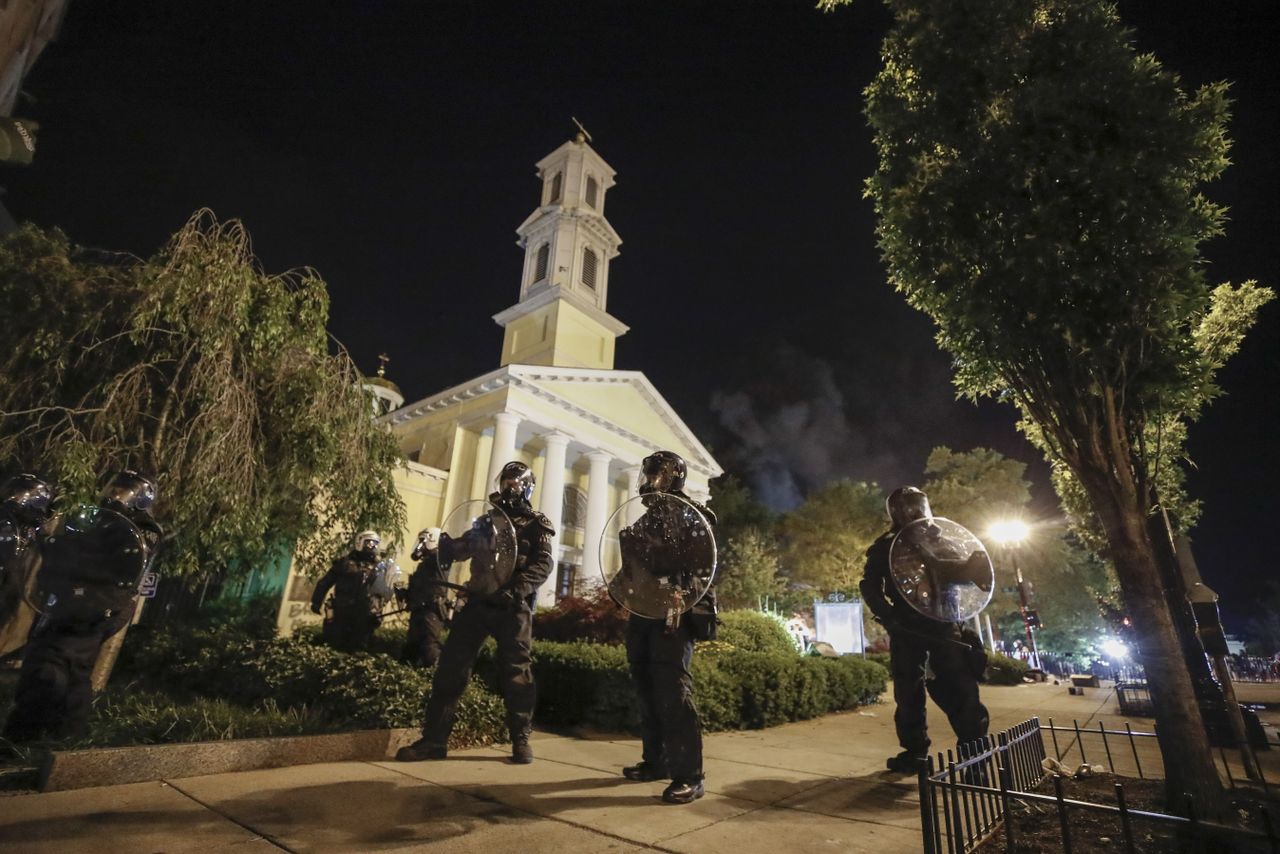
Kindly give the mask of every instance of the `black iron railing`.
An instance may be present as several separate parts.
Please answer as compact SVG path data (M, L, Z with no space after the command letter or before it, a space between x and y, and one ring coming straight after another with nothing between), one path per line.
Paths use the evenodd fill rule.
M1267 812L1260 813L1261 830L1220 825L1198 819L1194 801L1188 800L1185 817L1134 809L1127 805L1123 782L1115 784L1116 805L1093 803L1064 797L1062 777L1053 776L1053 794L1034 792L1049 776L1043 766L1048 754L1043 732L1049 731L1054 757L1062 763L1078 751L1081 764L1105 763L1108 770L1127 773L1130 757L1138 779L1163 776L1153 732L1136 731L1126 722L1124 730L1082 727L1074 720L1072 726L1043 725L1036 717L1014 727L961 748L954 754L950 751L922 759L918 776L923 844L925 854L967 854L993 837L1002 836L1008 851L1014 851L1017 839L1016 821L1006 821L1015 803L1048 807L1056 811L1062 850L1068 854L1073 850L1071 815L1081 811L1112 816L1118 837L1127 852L1133 852L1139 834L1189 840L1193 846L1210 840L1235 846L1253 845L1272 852L1280 852L1280 839ZM1220 756L1234 788L1237 779L1224 751ZM1085 742L1097 737L1097 743L1087 749Z

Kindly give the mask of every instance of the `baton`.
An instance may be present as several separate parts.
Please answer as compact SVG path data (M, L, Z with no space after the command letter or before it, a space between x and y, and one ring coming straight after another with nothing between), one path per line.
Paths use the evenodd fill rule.
M445 581L433 580L426 582L433 586L439 586L454 590L464 594L469 594L473 591L463 585ZM425 606L406 606L387 612L378 615L383 618L414 610L419 607L427 607Z

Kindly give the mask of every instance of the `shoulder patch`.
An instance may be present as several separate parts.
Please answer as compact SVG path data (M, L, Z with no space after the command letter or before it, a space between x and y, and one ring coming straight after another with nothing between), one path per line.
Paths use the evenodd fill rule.
M549 534L554 536L556 532L549 520L545 515L537 511L533 511L531 514L535 522Z

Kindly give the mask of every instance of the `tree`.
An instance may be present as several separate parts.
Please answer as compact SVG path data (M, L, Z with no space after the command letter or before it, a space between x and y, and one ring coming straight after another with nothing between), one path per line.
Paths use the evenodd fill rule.
M1096 600L1110 591L1105 564L1077 544L1060 523L1033 523L1029 539L1018 546L1018 563L1035 596L1031 604L1043 623L1036 643L1045 651L1085 654L1106 630ZM1026 465L989 449L979 448L963 453L939 446L927 458L925 488L935 514L955 520L985 540L988 528L995 521L1012 518L1029 520L1030 484L1025 478ZM1022 637L1024 632L1020 596L1014 591L1012 556L1009 550L987 540L996 573L995 592L987 611L1005 636Z
M779 548L775 538L759 529L746 528L729 540L720 553L716 585L717 600L726 608L756 608L763 598L776 596L783 591L784 582L779 573Z
M863 570L865 553L875 539L887 530L883 495L875 484L842 479L832 482L808 497L805 502L785 516L781 524L784 547L784 570L791 581L811 586L820 592L855 590Z
M997 396L1019 407L1027 434L1059 467L1059 480L1073 480L1103 535L1141 641L1141 655L1149 677L1170 793L1193 792L1208 810L1222 815L1226 804L1161 581L1161 569L1147 525L1155 486L1169 483L1184 427L1218 391L1214 374L1235 350L1271 292L1253 285L1208 287L1199 245L1222 231L1225 212L1199 192L1227 166L1227 86L1217 82L1188 95L1154 57L1137 53L1112 4L1098 0L886 0L896 19L883 47L884 67L865 95L880 162L866 189L877 210L879 244L893 285L938 324L937 342L955 358L957 386L968 397Z
M96 501L96 487L107 472L128 464L157 476L161 489L155 512L169 535L158 559L167 573L248 571L292 547L302 568L313 571L326 565L355 531L370 527L398 535L406 514L391 477L402 456L390 434L375 423L357 371L345 352L329 353L327 290L311 269L268 276L251 253L248 235L237 221L219 225L208 212L199 212L154 257L145 260L76 248L61 234L26 226L0 244L0 315L5 317L6 348L0 356L0 465L5 469L38 468L56 480L65 502Z
M727 474L711 481L709 506L717 516L715 531L717 542L724 543L732 541L741 533L751 530L759 532L771 531L777 525L777 515L755 497L747 486L735 475Z
M981 538L992 523L998 520L1024 516L1031 497L1029 483L1025 479L1026 465L989 449L979 448L966 452L957 452L945 447L938 447L931 452L926 463L924 488L934 513L951 519L967 527Z

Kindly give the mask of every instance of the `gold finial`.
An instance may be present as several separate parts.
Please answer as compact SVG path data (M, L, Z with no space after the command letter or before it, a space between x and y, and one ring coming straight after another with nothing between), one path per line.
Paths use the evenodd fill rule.
M377 371L377 376L380 378L385 378L386 368L387 364L390 360L390 356L385 353L381 353L377 358L379 359L380 365Z
M571 116L571 119L578 129L578 132L575 138L576 143L590 142L593 141L591 136L580 121Z

